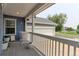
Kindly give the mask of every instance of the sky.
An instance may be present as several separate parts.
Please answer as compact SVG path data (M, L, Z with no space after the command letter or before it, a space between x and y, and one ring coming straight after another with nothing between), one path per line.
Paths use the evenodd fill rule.
M61 13L65 13L67 15L67 19L65 25L64 23L64 27L71 27L75 29L76 29L76 28L79 23L79 4L69 3L71 4L66 3L64 4L60 3L62 4L57 4L53 5L42 12L37 15L37 17L41 17L46 18L48 17L48 15L54 16L53 15Z

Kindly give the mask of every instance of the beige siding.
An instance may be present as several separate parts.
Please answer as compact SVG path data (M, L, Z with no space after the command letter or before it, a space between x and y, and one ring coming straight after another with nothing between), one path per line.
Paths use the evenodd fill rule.
M55 27L51 26L51 27L39 26L35 26L34 28L34 32L37 33L39 33L47 35L53 35L54 37L55 33ZM32 30L31 26L27 26L27 30L28 32L32 32Z
M34 32L43 34L48 35L53 35L54 37L55 33L55 26L42 25L35 25L34 28ZM32 25L30 25L28 26L27 22L33 22L32 21L32 15L30 15L27 19L26 17L26 27L25 25L26 29L27 32L32 32ZM27 20L28 18L30 20L28 21ZM34 19L35 21L35 18Z

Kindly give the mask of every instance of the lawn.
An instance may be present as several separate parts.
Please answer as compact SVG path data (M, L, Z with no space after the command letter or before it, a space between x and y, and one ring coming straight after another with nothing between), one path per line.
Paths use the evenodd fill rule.
M67 31L65 32L56 32L56 36L62 36L68 38L79 38L79 34L78 34L74 31Z

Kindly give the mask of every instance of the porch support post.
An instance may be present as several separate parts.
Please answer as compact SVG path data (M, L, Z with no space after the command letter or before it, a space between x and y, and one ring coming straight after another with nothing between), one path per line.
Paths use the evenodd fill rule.
M33 43L33 38L34 26L35 25L34 22L35 15L33 13L32 16L32 41Z
M1 3L0 4L0 55L2 55L2 48L3 36L3 31L4 33L3 28L3 12L2 8L3 10L2 6L3 7Z

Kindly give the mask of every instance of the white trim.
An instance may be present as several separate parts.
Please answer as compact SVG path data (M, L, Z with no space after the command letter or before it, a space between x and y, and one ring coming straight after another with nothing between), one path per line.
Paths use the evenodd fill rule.
M16 19L10 18L4 18L4 35L16 35ZM5 31L5 20L15 20L15 34L6 34Z
M46 3L40 7L35 11L33 13L37 15L38 14L40 13L49 7L55 4L56 3Z

